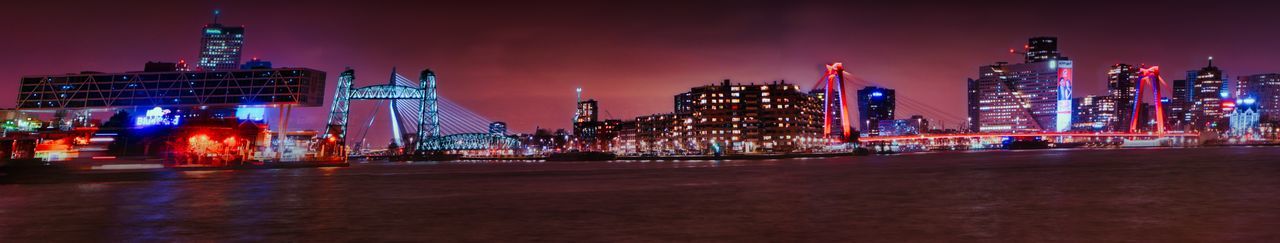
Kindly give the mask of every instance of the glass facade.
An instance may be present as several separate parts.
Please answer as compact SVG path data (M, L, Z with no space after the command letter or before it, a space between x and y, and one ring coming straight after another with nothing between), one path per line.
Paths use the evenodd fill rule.
M18 100L18 109L65 109L143 107L176 107L292 104L310 107L322 106L325 83L325 72L302 68L283 68L221 72L169 72L87 73L49 76L27 76L22 78Z

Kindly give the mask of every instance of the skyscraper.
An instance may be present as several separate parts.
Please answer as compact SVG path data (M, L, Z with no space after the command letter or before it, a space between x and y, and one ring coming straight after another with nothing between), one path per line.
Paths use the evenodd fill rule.
M1028 43L1025 47L1025 63L1031 63L1042 62L1052 60L1066 60L1061 55L1058 49L1058 39L1055 37L1034 37L1029 39Z
M859 115L859 124L860 129L870 135L879 135L879 122L885 120L893 120L896 107L896 97L895 90L873 86L869 86L857 91Z
M970 110L977 110L977 126L979 132L1018 132L1041 131L1064 131L1070 129L1072 117L1071 89L1073 76L1072 62L1057 51L1057 39L1052 37L1036 37L1031 39L1025 49L1026 53L1025 63L1017 64L998 63L979 67L979 78L970 84L971 97Z
M1172 93L1170 97L1169 113L1167 119L1168 123L1167 126L1172 129L1181 131L1187 129L1186 126L1189 122L1189 115L1188 115L1190 95L1189 91L1190 89L1189 83L1187 79L1182 79L1172 81Z
M1119 108L1114 110L1115 114L1111 117L1115 120L1105 124L1105 130L1110 131L1128 131L1133 114L1133 109L1135 100L1136 88L1136 84L1139 80L1137 68L1127 64L1116 64L1111 66L1108 72L1108 96L1111 96Z
M201 49L197 66L200 69L207 71L234 70L239 66L242 51L244 27L232 27L224 26L217 21L221 11L214 10L214 15L213 22L204 26L202 30Z
M1192 128L1198 130L1206 130L1216 128L1219 122L1225 115L1222 108L1224 98L1230 96L1224 89L1224 76L1223 71L1213 65L1213 60L1210 56L1208 66L1198 70L1192 83L1191 96L1191 107L1190 111L1192 118Z

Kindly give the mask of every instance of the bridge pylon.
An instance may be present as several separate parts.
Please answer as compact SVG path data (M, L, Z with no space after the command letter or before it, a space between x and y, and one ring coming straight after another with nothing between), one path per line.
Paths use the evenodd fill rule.
M838 62L826 65L826 71L815 86L812 92L816 93L820 91L822 95L823 123L823 137L830 139L837 139L844 142L855 141L856 137L852 132L851 123L849 119L844 85L845 77L844 75L845 71L842 63Z
M1149 68L1144 65L1140 69L1140 79L1137 83L1136 91L1132 115L1128 133L1138 133L1139 119L1146 89L1151 89L1153 94L1152 98L1155 109L1155 116L1156 122L1154 132L1158 134L1165 134L1165 116L1161 99L1161 88L1166 85L1159 73L1159 66L1153 66Z

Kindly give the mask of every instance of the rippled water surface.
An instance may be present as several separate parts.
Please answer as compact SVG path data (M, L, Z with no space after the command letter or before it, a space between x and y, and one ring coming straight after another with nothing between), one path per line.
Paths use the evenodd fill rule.
M845 158L708 162L550 163L513 162L360 164L347 168L182 172L102 176L89 180L39 184L0 184L0 242L53 241L530 241L857 241L861 242L1012 241L1020 242L1175 241L1280 241L1280 148L1225 148L945 153Z

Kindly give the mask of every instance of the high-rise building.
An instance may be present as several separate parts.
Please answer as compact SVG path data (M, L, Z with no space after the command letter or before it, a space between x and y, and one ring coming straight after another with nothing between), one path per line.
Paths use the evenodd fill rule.
M225 26L218 23L219 11L215 10L214 15L213 22L204 26L202 30L201 48L197 65L200 70L210 71L234 70L239 66L242 51L244 28Z
M1074 111L1072 130L1079 131L1107 131L1116 121L1117 107L1118 101L1111 95L1101 96L1089 95L1089 96L1073 98Z
M1173 130L1184 131L1188 129L1186 127L1189 122L1190 94L1190 87L1187 79L1182 79L1172 81L1172 93L1169 99L1170 101L1168 106L1170 111L1167 115L1168 129Z
M977 110L977 127L979 132L1020 132L1043 131L1067 131L1071 126L1072 115L1071 89L1074 76L1072 62L1058 52L1056 37L1037 37L1031 39L1026 48L1027 53L1026 63L1012 64L1001 62L979 68L979 78L970 84L971 99L970 110Z
M1242 76L1238 79L1236 96L1241 104L1250 101L1255 107L1261 115L1261 119L1265 121L1280 121L1280 74L1274 73L1260 74L1246 76Z
M1198 130L1205 130L1219 128L1219 123L1226 115L1223 110L1223 99L1229 97L1229 93L1224 88L1224 84L1225 76L1222 70L1213 65L1213 60L1210 56L1208 66L1207 66L1196 71L1195 77L1192 82L1191 95L1191 107L1190 111L1192 118L1192 128Z
M896 107L896 97L895 90L880 87L870 86L857 91L858 106L859 112L859 128L865 133L872 136L879 135L879 121L891 120L895 119L894 114Z
M1119 108L1115 109L1115 113L1111 117L1115 118L1114 122L1105 125L1104 131L1128 131L1133 114L1134 102L1140 102L1135 100L1136 89L1136 85L1140 80L1138 68L1127 64L1115 64L1110 67L1108 71L1108 96L1111 96Z
M576 117L573 124L573 133L578 139L574 145L584 148L590 144L595 143L598 129L602 126L598 119L598 102L593 99L586 100L578 102L577 106Z
M981 113L980 105L979 104L981 100L981 93L979 91L979 81L971 78L967 80L967 119L964 124L966 132L975 132L979 131L980 125L978 121Z
M598 121L598 102L592 98L588 100L578 102L577 107L577 116L575 119L575 123L592 122Z
M1058 49L1058 39L1055 37L1034 37L1029 40L1025 48L1025 63L1030 63L1043 62L1051 60L1066 60L1061 55Z

